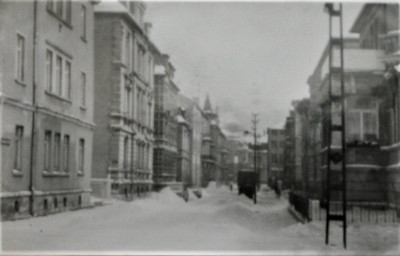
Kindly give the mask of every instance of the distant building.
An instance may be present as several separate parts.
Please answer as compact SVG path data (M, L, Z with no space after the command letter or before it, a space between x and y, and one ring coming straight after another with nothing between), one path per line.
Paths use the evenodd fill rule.
M192 153L192 127L188 120L188 116L186 110L179 107L177 116L178 128L178 141L177 139L178 157L177 181L182 182L184 186L189 186L191 182Z
M276 129L268 128L267 132L268 136L268 178L270 181L283 178L283 166L284 160L283 155L283 151L285 143L285 131L282 129Z
M203 141L202 157L203 175L203 186L207 186L208 182L214 181L218 184L224 183L224 174L228 166L227 157L228 152L225 146L226 138L224 134L219 126L219 116L217 112L212 110L211 104L208 94L204 105L203 112L208 122L204 124Z
M283 166L283 187L293 189L295 181L295 113L292 109L286 119L284 128L285 132L285 138L284 151L283 156L285 160Z
M93 155L93 175L92 186L95 194L104 197L112 196L116 198L129 200L151 190L152 186L153 116L154 103L153 92L153 80L154 64L148 36L148 25L143 23L145 4L141 2L123 1L119 2L103 2L96 6L95 13L95 118L96 124Z
M201 161L202 147L202 133L203 125L208 124L208 121L204 115L199 105L198 99L196 98L192 100L181 94L179 94L179 105L184 108L186 115L186 120L190 123L191 129L190 137L191 143L191 171L189 175L190 179L189 186L196 188L200 188L202 179L202 165Z
M1 175L1 219L17 219L32 215L44 215L88 206L90 202L90 180L92 168L92 141L94 124L93 119L93 55L94 7L91 1L38 1L26 2L0 1L0 124L1 145L0 149Z
M268 143L261 143L256 145L256 167L258 168L254 168L254 144L249 143L249 148L249 168L251 169L255 169L257 172L259 176L259 180L261 184L267 184L268 182L268 156L269 158L268 151Z

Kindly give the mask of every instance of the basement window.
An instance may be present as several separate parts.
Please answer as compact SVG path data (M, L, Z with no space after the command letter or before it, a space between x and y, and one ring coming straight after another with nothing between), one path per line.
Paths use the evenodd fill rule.
M44 199L43 207L45 211L46 210L48 209L48 203L47 199Z
M18 213L20 209L19 202L20 201L15 201L14 204L14 210L17 214Z

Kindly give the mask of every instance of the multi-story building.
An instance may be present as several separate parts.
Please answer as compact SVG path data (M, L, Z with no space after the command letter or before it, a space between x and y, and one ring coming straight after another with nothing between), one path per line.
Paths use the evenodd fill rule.
M343 43L344 51L344 77L346 97L346 147L347 191L347 197L349 201L381 201L385 199L384 191L385 183L380 169L382 159L379 147L379 140L382 135L379 131L379 98L374 92L374 87L381 79L384 66L377 58L383 52L373 49L359 49L359 39L345 38ZM328 97L329 71L328 67L329 55L329 44L325 49L313 75L309 79L311 102L321 106L321 111ZM320 144L321 158L321 175L322 179L326 178L327 158L327 149L329 134L328 128L329 120L328 115L323 114L320 121L322 140ZM333 94L339 88L338 76L332 75ZM341 138L337 136L332 136L332 147L341 147ZM340 111L332 111L332 122L336 122L340 115ZM337 67L338 61L333 59L333 65ZM337 54L334 49L333 56Z
M206 187L210 181L215 180L216 161L215 152L215 141L213 141L211 134L211 122L216 122L211 106L208 94L203 108L203 112L206 118L206 122L202 124L202 169L203 176L202 174L202 187Z
M285 131L282 129L276 129L268 128L267 132L268 138L268 179L270 183L278 179L282 180L283 176L283 165L284 161L283 156L283 151L285 143Z
M178 128L178 138L177 142L178 156L177 181L182 183L185 187L190 186L191 180L192 146L192 127L188 120L188 115L185 109L179 107L177 116Z
M219 117L218 113L212 110L211 104L208 94L204 105L203 112L208 122L204 124L203 141L202 157L203 175L203 186L206 186L210 181L214 181L218 183L218 184L222 182L223 173L224 173L228 166L227 161L227 156L228 152L225 146L226 138L219 126Z
M380 178L386 186L387 193L385 197L391 207L396 207L399 215L400 211L400 190L399 179L400 157L400 106L399 65L400 61L399 48L399 5L394 3L392 4L365 4L355 21L350 31L360 35L359 46L363 50L380 52L381 54L375 57L375 61L382 62L384 73L380 80L375 82L374 95L379 97L379 128L377 128L377 137L382 155L380 172L385 171L388 178ZM361 138L367 139L367 135Z
M156 189L176 183L178 174L178 151L177 147L178 137L178 124L177 119L178 107L177 102L179 90L174 81L174 75L175 69L169 60L169 56L165 54L162 54L153 46L153 52L155 64L155 73L154 77L155 85L155 99L154 122L154 129L155 139L153 161L154 174L153 179Z
M146 6L142 1L122 1L118 2L103 2L95 7L95 85L95 118L96 128L94 133L93 154L93 172L92 187L97 195L107 197L111 194L115 198L130 199L151 190L152 186L153 116L154 103L153 90L154 72L153 55L148 35L150 24L143 22L143 17Z
M202 172L201 160L202 142L202 131L203 123L208 123L200 107L198 101L198 97L192 100L181 94L179 94L179 105L184 108L186 115L186 120L190 123L191 129L190 137L191 143L191 165L190 180L189 185L194 188L201 188Z
M285 138L284 151L283 156L285 160L283 166L283 177L282 179L283 183L283 187L287 188L294 189L295 175L295 114L294 110L291 110L286 120L284 128L285 132Z
M50 0L28 2L0 1L0 119L1 145L0 149L1 175L1 219L15 219L33 215L43 215L86 206L90 204L90 181L92 165L93 107L93 1L55 1Z

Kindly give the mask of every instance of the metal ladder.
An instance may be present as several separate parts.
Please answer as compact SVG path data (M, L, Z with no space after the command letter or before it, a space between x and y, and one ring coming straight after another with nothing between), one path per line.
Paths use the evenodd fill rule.
M329 78L329 96L327 104L328 110L328 134L327 157L327 164L326 197L327 201L326 208L326 229L325 244L329 243L329 225L331 221L341 221L343 226L343 244L346 249L346 230L347 226L346 209L346 153L345 130L345 100L344 77L343 42L343 31L342 8L341 2L336 10L332 3L326 3L325 8L329 15ZM338 48L340 52L339 59L339 66L333 66L333 58L338 55L333 53ZM336 27L340 30L338 38L333 35L333 29L334 22L338 23ZM340 142L335 145L331 144L336 141ZM340 84L335 82L340 80ZM340 91L338 87L340 85Z

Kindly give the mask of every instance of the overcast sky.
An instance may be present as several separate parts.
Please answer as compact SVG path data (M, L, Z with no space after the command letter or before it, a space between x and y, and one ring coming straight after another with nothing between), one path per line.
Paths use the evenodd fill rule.
M307 79L312 73L327 43L328 35L328 16L323 11L323 3L293 3L255 2L251 3L235 2L197 2L147 2L146 20L153 23L151 38L161 51L170 55L171 61L176 68L176 81L182 92L189 97L200 97L202 108L207 92L210 96L213 109L218 105L222 128L226 131L241 133L250 127L251 112L259 113L259 130L264 130L268 127L282 128L291 106L291 100L308 97ZM363 5L359 3L345 3L343 7L344 21L344 30L346 35Z

